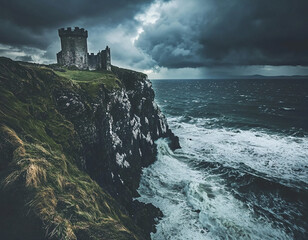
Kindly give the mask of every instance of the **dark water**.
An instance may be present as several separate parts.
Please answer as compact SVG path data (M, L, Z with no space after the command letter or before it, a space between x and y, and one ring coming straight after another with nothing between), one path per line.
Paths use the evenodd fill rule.
M152 81L156 94L156 100L168 120L171 129L179 136L182 148L173 153L169 149L165 140L158 140L159 151L156 163L144 170L140 188L141 201L150 202L162 209L165 216L157 226L158 232L152 235L152 239L301 239L308 239L308 80L278 80L158 80Z

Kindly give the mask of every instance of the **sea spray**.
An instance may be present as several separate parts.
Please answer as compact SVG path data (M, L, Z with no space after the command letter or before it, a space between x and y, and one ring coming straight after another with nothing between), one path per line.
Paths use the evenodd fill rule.
M231 239L292 239L281 229L274 227L268 219L255 215L253 210L243 203L235 198L225 187L225 181L213 174L205 174L200 171L191 168L186 162L188 158L192 158L190 154L185 154L181 149L173 154L169 148L166 140L161 139L156 142L158 146L158 154L157 161L151 166L144 170L139 190L141 196L139 200L146 203L151 203L162 210L165 215L157 226L157 232L151 237L158 240L167 239Z
M139 190L140 201L152 203L163 211L164 215L157 227L157 232L152 235L152 239L176 239L180 240L191 239L307 239L308 219L308 114L307 81L291 80L280 80L280 91L275 88L277 80L170 80L152 81L156 94L156 100L166 115L171 128L180 139L182 148L172 152L167 145L167 140L161 139L157 141L158 149L157 161L148 168L144 169Z

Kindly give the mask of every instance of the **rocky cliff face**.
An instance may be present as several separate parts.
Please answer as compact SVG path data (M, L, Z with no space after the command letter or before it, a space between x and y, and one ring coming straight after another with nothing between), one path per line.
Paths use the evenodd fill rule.
M48 66L32 65L14 62L1 57L0 66L0 128L0 173L1 185L0 196L0 238L13 239L50 239L149 239L149 232L154 230L154 217L160 216L160 211L151 205L146 205L132 200L136 195L142 169L155 161L156 153L155 140L161 137L170 138L170 146L174 149L179 147L178 140L169 129L165 119L154 101L154 93L150 82L144 74L113 67L112 72L100 72L74 71L52 68Z

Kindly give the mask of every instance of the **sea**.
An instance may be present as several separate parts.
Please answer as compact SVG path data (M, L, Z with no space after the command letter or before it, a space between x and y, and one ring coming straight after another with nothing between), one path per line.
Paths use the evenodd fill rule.
M179 137L181 148L173 152L168 148L168 139L160 139L156 141L158 148L157 161L143 171L139 190L139 201L152 204L161 209L164 215L158 222L156 233L151 234L152 240L161 240L254 239L266 240L281 239L308 239L308 79L217 79L213 80L152 80L156 101L165 115L172 131Z

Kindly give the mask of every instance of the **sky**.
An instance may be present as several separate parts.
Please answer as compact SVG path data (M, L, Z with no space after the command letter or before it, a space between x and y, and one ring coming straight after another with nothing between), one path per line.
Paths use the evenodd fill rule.
M0 56L5 56L17 60L48 64L56 62L56 53L60 51L60 41L57 29L64 27L82 27L88 30L88 51L96 53L107 45L111 48L112 64L118 66L144 72L152 79L179 79L218 78L245 75L264 75L268 76L287 75L308 75L308 0L302 0L128 0L22 0L0 0Z

